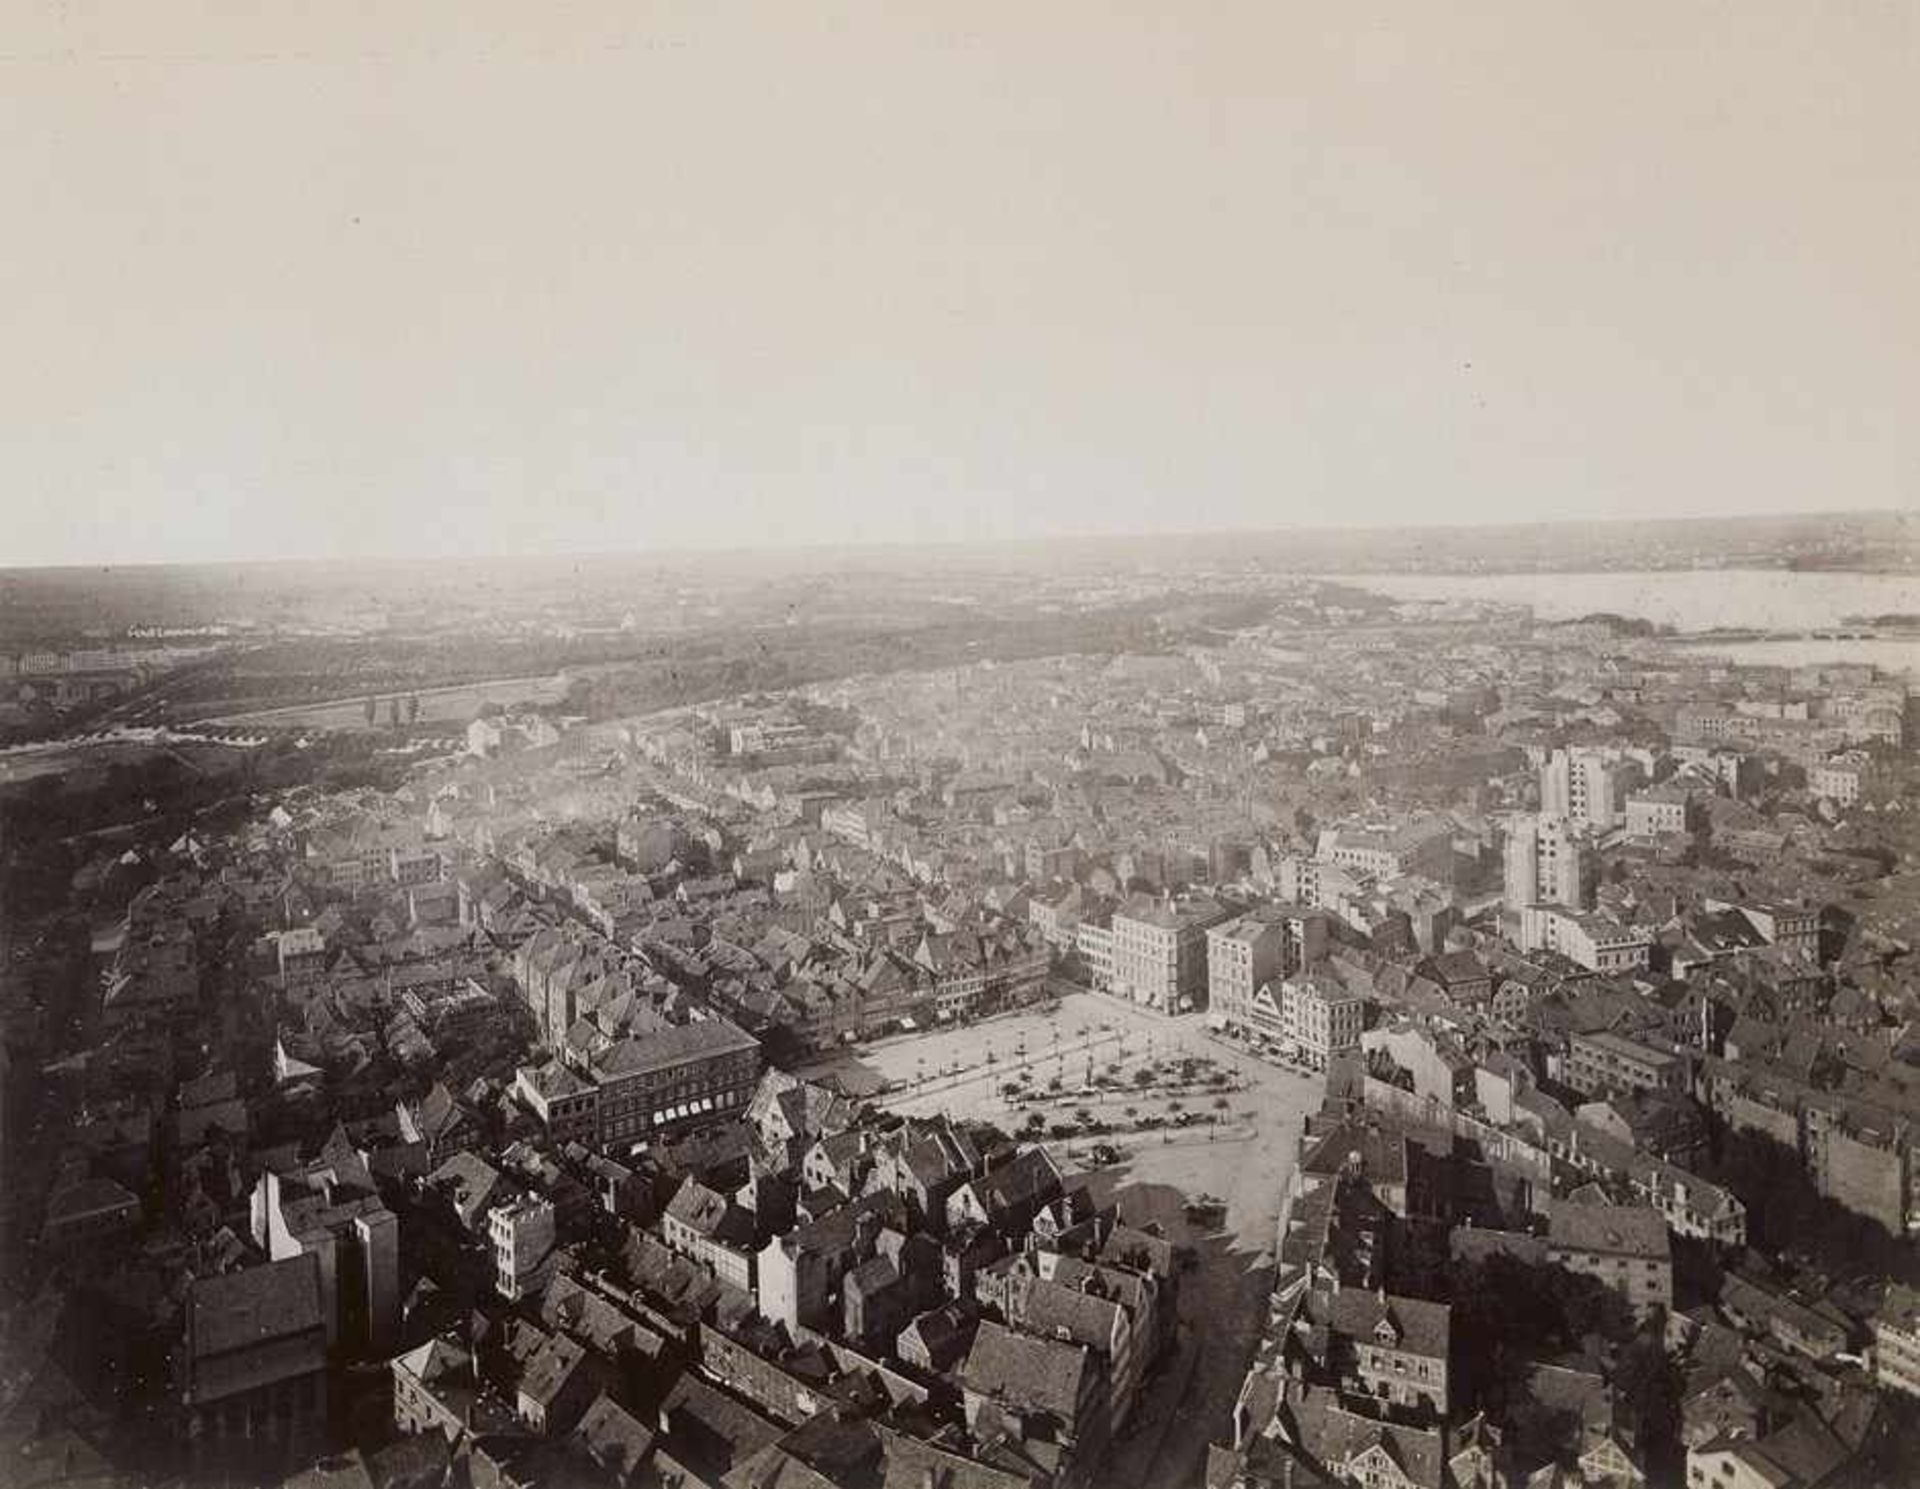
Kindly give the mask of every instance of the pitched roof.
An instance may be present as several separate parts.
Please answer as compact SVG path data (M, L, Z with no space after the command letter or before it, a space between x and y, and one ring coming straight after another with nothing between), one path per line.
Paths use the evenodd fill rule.
M551 1405L586 1358L585 1348L568 1336L562 1334L545 1337L545 1341L527 1362L519 1382L519 1393L545 1406Z
M961 1370L965 1389L1023 1410L1050 1412L1064 1424L1073 1424L1091 1352L1080 1344L1023 1336L993 1321L983 1321Z
M603 1393L589 1407L574 1429L574 1434L597 1464L624 1482L635 1474L653 1445L654 1433Z
M1057 1191L1060 1185L1060 1172L1045 1148L1030 1147L971 1181L970 1186L985 1209L991 1214L1027 1204L1042 1202L1045 1196Z
M1329 1326L1336 1332L1351 1338L1377 1338L1384 1324L1397 1337L1396 1349L1443 1359L1449 1354L1450 1309L1445 1305L1408 1297L1380 1294L1355 1288L1344 1288L1333 1295L1328 1316Z
M683 1025L673 1025L615 1043L595 1063L596 1074L605 1079L656 1071L702 1059L757 1050L760 1042L724 1019L711 1019Z
M1549 1243L1554 1247L1664 1260L1672 1256L1667 1228L1661 1214L1652 1207L1563 1203L1553 1205L1549 1225Z
M445 1188L465 1224L472 1225L493 1197L501 1181L500 1173L474 1153L462 1152L449 1157L427 1177L426 1183L429 1189Z
M1017 1323L1025 1330L1041 1337L1067 1340L1084 1345L1103 1355L1111 1353L1117 1317L1125 1312L1119 1303L1043 1277L1031 1281L1018 1305Z
M188 1295L188 1339L192 1357L198 1359L260 1344L323 1326L318 1259L305 1254L289 1259L194 1281Z

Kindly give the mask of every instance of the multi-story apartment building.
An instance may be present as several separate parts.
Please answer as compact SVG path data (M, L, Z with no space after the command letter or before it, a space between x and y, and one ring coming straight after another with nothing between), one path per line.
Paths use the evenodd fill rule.
M1686 1060L1676 1052L1662 1050L1604 1030L1588 1034L1571 1034L1563 1074L1566 1083L1594 1097L1657 1089L1675 1091L1684 1090L1687 1082Z
M1318 963L1325 955L1327 940L1326 916L1318 911L1286 906L1265 906L1207 931L1208 1010L1214 1022L1252 1025L1255 994L1274 979L1288 977Z
M1917 1135L1907 1119L1876 1105L1824 1092L1802 1106L1802 1129L1805 1164L1818 1192L1857 1213L1877 1221L1892 1236L1904 1235L1910 1225L1916 1170L1913 1148Z
M444 876L446 865L437 847L417 841L394 843L389 849L388 872L392 881L403 887L415 887L440 881Z
M542 1291L552 1274L556 1257L556 1211L550 1202L529 1194L494 1208L487 1217L493 1258L495 1289L508 1300L516 1301Z
M1541 814L1558 817L1578 827L1607 831L1623 823L1627 791L1641 776L1638 763L1615 752L1589 749L1555 750L1540 769Z
M1652 838L1684 835L1688 830L1693 792L1678 782L1664 782L1632 792L1627 798L1624 817L1626 832L1634 838Z
M1240 918L1215 927L1206 934L1206 1004L1213 1023L1251 1024L1255 990L1280 973L1285 935L1279 926L1244 914Z
M1317 856L1340 867L1381 878L1415 873L1444 882L1451 881L1454 823L1445 816L1425 816L1394 825L1350 824L1322 834Z
M1209 1018L1216 1023L1248 1024L1255 990L1273 977L1280 968L1283 934L1279 926L1246 916L1210 929L1207 934L1208 1001Z
M1813 766L1808 773L1808 790L1814 796L1829 800L1842 807L1850 807L1858 803L1865 772L1863 765L1844 755Z
M1554 1204L1549 1221L1548 1254L1550 1262L1592 1276L1617 1292L1643 1317L1655 1306L1672 1307L1673 1269L1669 1232L1661 1213L1649 1207L1563 1202Z
M1594 879L1592 850L1584 835L1574 831L1565 818L1523 814L1509 821L1504 849L1504 897L1509 910L1518 911L1535 904L1553 904L1581 910L1592 903Z
M944 1021L971 1017L1029 1000L1044 981L1051 966L1051 952L1038 937L1009 933L1000 937L956 931L948 934L924 934L914 952L913 964L931 985L937 1017Z
M1772 1062L1751 1060L1726 1061L1705 1059L1703 1088L1716 1115L1730 1127L1763 1135L1800 1155L1818 1192L1857 1213L1873 1218L1894 1236L1920 1231L1920 1133L1904 1113L1865 1098L1818 1090Z
M451 1443L457 1443L473 1429L476 1372L470 1351L453 1340L437 1337L391 1360L392 1420L396 1431L408 1435L439 1433Z
M1920 1397L1920 1294L1896 1282L1891 1286L1879 1311L1871 1321L1872 1343L1871 1357L1875 1383L1884 1390L1893 1390Z
M1682 708L1676 716L1675 739L1688 744L1736 744L1772 752L1810 769L1850 742L1848 726L1832 722L1785 717L1758 718L1719 708Z
M849 802L826 808L821 811L820 824L824 833L869 851L878 851L890 814L883 801Z
M1070 884L1051 891L1036 890L1029 898L1027 904L1028 922L1048 945L1062 952L1074 949L1076 931L1085 913L1098 907L1096 899L1079 884Z
M672 1027L620 1041L595 1058L586 1074L598 1088L597 1112L599 1145L610 1146L657 1138L675 1130L729 1117L746 1109L762 1066L759 1042L726 1020L713 1019Z
M598 1140L599 1089L594 1083L556 1058L541 1065L518 1068L513 1091L515 1098L541 1121L551 1141L560 1145L575 1141L591 1145Z
M1034 1337L1063 1339L1086 1347L1104 1359L1111 1429L1119 1432L1131 1418L1143 1384L1152 1340L1152 1314L1157 1305L1155 1279L1047 1252L1037 1252L1012 1261L1000 1306L1010 1324Z
M1088 1485L1109 1439L1110 1399L1103 1356L1069 1339L1030 1337L988 1319L980 1325L959 1372L965 1421L976 1440L995 1433L1032 1460L1036 1448L1054 1468L1054 1482L1068 1489Z
M1450 1405L1450 1309L1444 1304L1357 1288L1342 1288L1332 1296L1327 1323L1330 1363L1350 1392L1409 1410L1428 1410L1443 1418Z
M751 1216L727 1197L691 1178L684 1179L661 1217L662 1237L670 1250L698 1261L722 1280L749 1292L755 1283L755 1254L753 1248L753 1222Z
M1746 901L1736 907L1768 944L1786 946L1810 958L1818 959L1823 910L1817 905L1798 905L1767 901ZM1704 906L1709 910L1733 907L1709 899Z
M1531 905L1521 910L1523 950L1554 952L1593 972L1622 973L1644 970L1648 965L1653 937L1647 927L1625 925L1605 915L1582 913L1556 905Z
M1113 965L1111 990L1117 995L1170 1013L1188 1011L1205 998L1207 979L1207 930L1229 918L1230 912L1213 900L1195 896L1177 900L1137 895L1112 917Z
M1294 1042L1302 1062L1315 1069L1324 1070L1333 1056L1359 1049L1365 1021L1365 1001L1331 976L1306 971L1280 983L1279 1007L1282 1036Z

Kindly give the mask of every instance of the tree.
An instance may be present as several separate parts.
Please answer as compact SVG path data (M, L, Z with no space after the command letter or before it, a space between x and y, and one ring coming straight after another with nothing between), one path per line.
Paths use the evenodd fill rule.
M1153 1085L1155 1080L1154 1072L1148 1067L1143 1067L1135 1073L1134 1082L1136 1087L1143 1090Z
M1220 1096L1215 1098L1212 1104L1215 1110L1224 1112L1229 1109L1231 1104L1225 1096Z
M418 694L413 694L409 696L407 707L409 724L417 723L420 712L420 700Z
M1635 1439L1646 1457L1651 1476L1657 1479L1675 1477L1684 1463L1679 1437L1684 1386L1678 1367L1664 1349L1661 1328L1653 1328L1638 1337L1623 1354L1616 1369L1615 1384L1635 1430Z
M375 698L370 695L364 700L364 713L365 723L371 727L375 721L377 705Z

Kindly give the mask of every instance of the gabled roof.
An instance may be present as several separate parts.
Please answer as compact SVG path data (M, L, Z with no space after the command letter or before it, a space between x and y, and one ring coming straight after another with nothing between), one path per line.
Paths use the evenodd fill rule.
M571 1338L563 1334L547 1337L525 1365L518 1386L521 1395L543 1406L550 1406L560 1395L576 1371L581 1368L586 1358L585 1348Z
M700 1236L725 1242L735 1240L743 1227L737 1222L729 1224L736 1217L737 1209L729 1199L692 1178L687 1178L675 1193L665 1212L665 1216L685 1225ZM746 1239L751 1240L749 1227Z
M1549 1240L1552 1247L1661 1260L1670 1260L1671 1250L1666 1224L1660 1213L1650 1207L1560 1202L1553 1205L1549 1223Z
M499 1172L475 1154L462 1152L453 1155L428 1175L426 1182L428 1189L445 1190L465 1224L471 1226L492 1202L502 1179Z
M1408 1297L1381 1294L1355 1288L1343 1288L1333 1295L1328 1315L1329 1328L1350 1338L1386 1341L1383 1328L1392 1334L1388 1346L1410 1353L1444 1359L1449 1355L1450 1309L1445 1305Z
M1024 1330L1040 1337L1069 1340L1105 1355L1111 1352L1118 1320L1125 1314L1119 1303L1043 1277L1034 1279L1024 1290L1024 1297L1019 1301L1017 1323Z
M655 1436L647 1427L603 1393L589 1407L575 1427L573 1436L597 1464L623 1483L635 1476L652 1447Z
M1013 1158L987 1171L971 1181L969 1186L990 1216L1025 1205L1037 1205L1060 1188L1060 1172L1045 1148L1036 1146L1025 1149Z
M1074 1424L1084 1379L1090 1366L1090 1351L1081 1344L1023 1336L994 1321L982 1321L960 1374L966 1390L1022 1411L1050 1413L1064 1425Z
M198 1360L236 1350L258 1346L323 1327L319 1269L316 1257L305 1255L208 1278L197 1279L190 1287L187 1304L187 1340L192 1358Z

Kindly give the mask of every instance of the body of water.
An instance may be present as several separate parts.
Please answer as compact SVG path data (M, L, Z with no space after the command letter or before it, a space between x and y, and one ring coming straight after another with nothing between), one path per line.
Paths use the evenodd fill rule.
M1724 658L1732 662L1758 666L1807 667L1840 663L1871 664L1886 672L1904 674L1911 679L1920 680L1920 638L1879 637L1850 640L1807 637L1730 642L1703 641L1687 643L1683 649L1705 656Z
M1906 575L1729 569L1463 575L1346 574L1322 577L1402 599L1424 601L1477 600L1529 605L1542 621L1568 620L1595 613L1611 613L1669 625L1682 632L1734 629L1792 632L1840 627L1851 617L1920 612L1920 580Z
M1684 643L1690 650L1752 665L1806 666L1864 662L1920 681L1920 638L1897 634L1864 639L1824 638L1796 633L1844 628L1855 617L1920 613L1920 578L1890 574L1727 569L1464 575L1329 575L1325 578L1408 601L1481 601L1530 606L1541 621L1571 620L1594 613L1609 613L1670 626L1683 634L1733 629L1785 633L1753 640L1700 640Z

